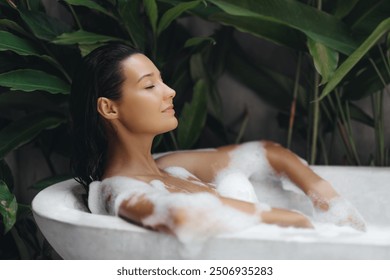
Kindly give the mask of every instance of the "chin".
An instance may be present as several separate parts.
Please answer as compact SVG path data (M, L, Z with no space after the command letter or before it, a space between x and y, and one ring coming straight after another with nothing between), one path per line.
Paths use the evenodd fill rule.
M164 133L172 131L177 128L178 124L178 121L175 117L170 124L166 126L166 130L165 128L162 133Z

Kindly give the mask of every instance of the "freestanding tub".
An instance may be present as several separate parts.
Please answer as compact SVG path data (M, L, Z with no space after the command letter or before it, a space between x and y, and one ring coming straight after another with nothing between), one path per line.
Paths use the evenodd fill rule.
M174 237L166 234L154 232L128 223L118 217L90 214L82 202L83 188L72 179L53 185L38 193L32 203L34 218L46 238L59 255L65 259L266 259L390 259L390 168L354 167L326 167L314 166L313 169L321 176L331 182L338 192L352 203L360 212L367 222L368 232L362 233L350 228L316 223L316 229L305 229L283 228L273 225L259 225L234 234L225 234L210 239L195 250L182 244ZM308 199L294 186L287 181L268 180L254 182L260 201L264 201L272 206L296 209L311 216L312 206Z

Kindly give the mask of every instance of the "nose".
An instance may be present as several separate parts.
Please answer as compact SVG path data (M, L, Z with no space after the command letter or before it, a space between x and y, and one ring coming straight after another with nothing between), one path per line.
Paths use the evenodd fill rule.
M165 86L164 97L167 98L172 98L172 100L175 96L176 95L176 91L170 87L168 85L164 84Z

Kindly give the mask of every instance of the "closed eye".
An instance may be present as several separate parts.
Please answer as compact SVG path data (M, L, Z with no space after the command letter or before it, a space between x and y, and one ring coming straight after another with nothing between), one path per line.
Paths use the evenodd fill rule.
M145 88L146 89L151 89L155 87L156 86L152 85Z

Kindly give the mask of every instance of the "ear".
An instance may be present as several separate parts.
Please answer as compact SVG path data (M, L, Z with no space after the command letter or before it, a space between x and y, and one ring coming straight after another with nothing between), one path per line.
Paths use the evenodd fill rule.
M97 101L97 110L102 117L106 119L114 119L118 118L118 111L115 102L107 98L103 97L99 97Z

